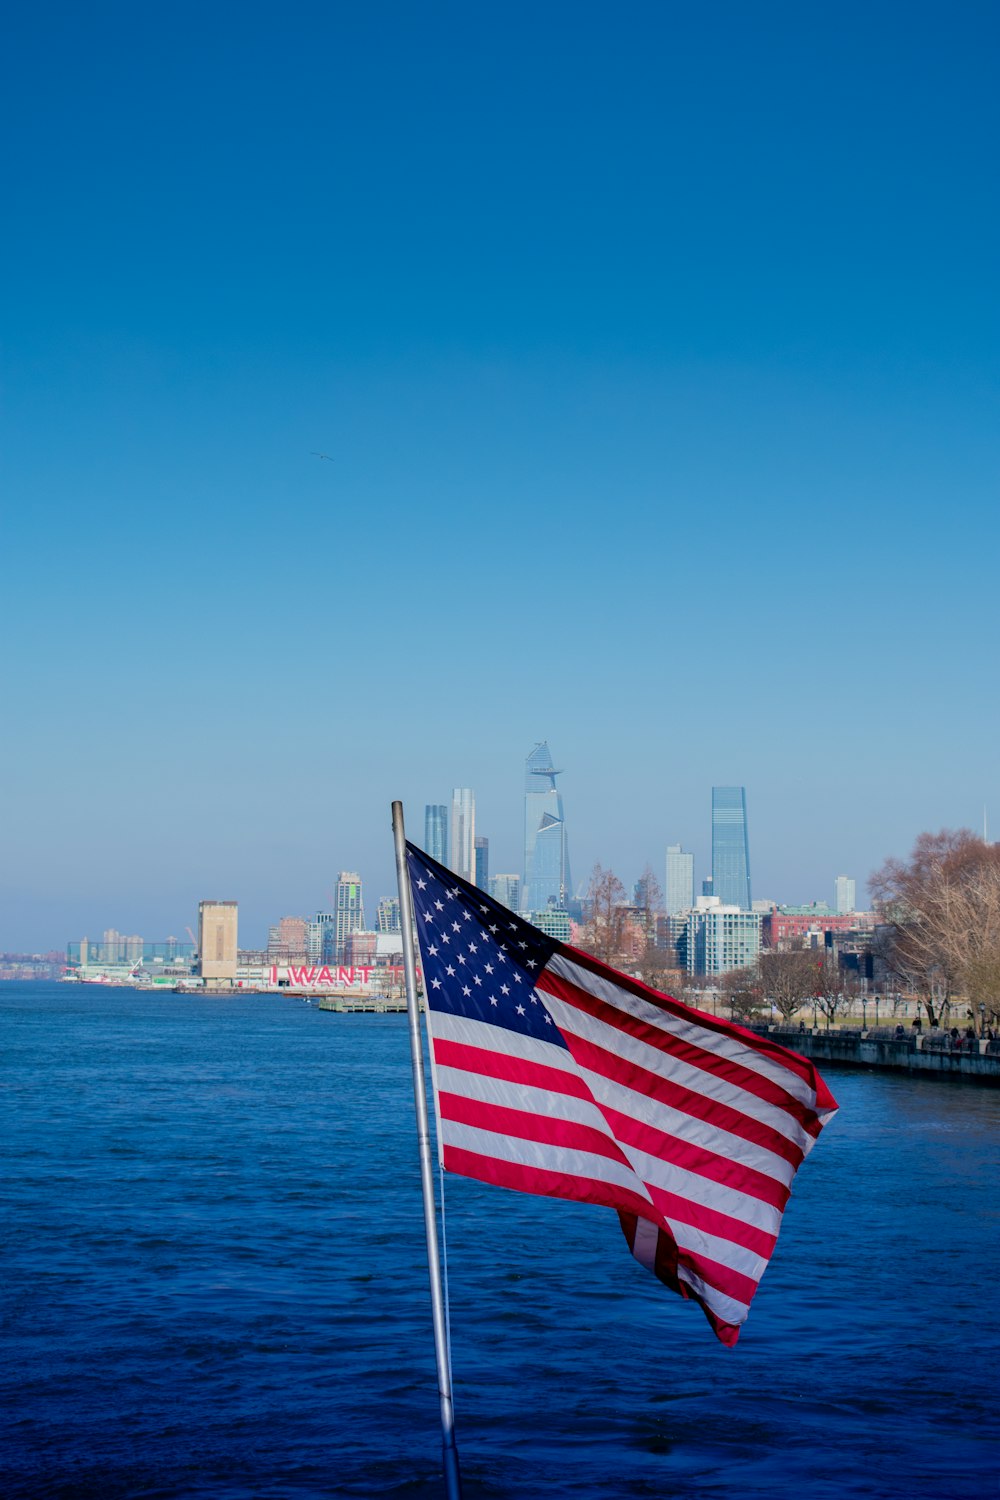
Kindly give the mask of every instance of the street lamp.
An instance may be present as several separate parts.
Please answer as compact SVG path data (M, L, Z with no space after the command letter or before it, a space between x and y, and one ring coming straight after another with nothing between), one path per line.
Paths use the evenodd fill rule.
M979 1005L980 1015L980 1036L985 1039L986 1035L985 1009L985 1003L981 1001Z
M867 995L864 991L862 995L863 1017L863 1030L867 1030L866 1010L867 1002Z

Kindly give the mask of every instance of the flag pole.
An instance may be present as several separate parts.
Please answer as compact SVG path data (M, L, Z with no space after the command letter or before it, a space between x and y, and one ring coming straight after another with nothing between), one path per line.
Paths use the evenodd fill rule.
M438 1243L432 1159L417 995L412 896L406 862L403 804L398 800L392 802L392 821L399 892L401 928L421 1178L439 1395L446 1500L461 1500L461 1484L454 1426L454 1414L441 1266Z

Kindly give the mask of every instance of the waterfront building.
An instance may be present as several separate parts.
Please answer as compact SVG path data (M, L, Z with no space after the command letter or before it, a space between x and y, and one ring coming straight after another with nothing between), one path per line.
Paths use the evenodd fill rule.
M450 857L448 863L451 870L470 883L475 883L475 794L470 788L454 788L452 796L450 826Z
M519 912L521 880L519 875L512 874L498 874L490 878L488 890L492 897L513 912Z
M401 933L401 922L399 901L397 897L390 897L379 900L376 916L376 929L380 934Z
M429 855L442 864L447 865L449 860L448 811L446 805L425 805L424 848Z
M856 906L856 882L854 878L844 875L838 875L835 879L835 904L836 912L841 915L853 912Z
M686 968L690 974L702 976L719 976L736 969L754 967L760 954L762 920L760 914L720 902L717 896L698 898L696 906L687 916L683 941L683 950Z
M334 906L335 923L334 942L336 962L342 963L347 939L352 932L364 930L366 926L364 912L362 883L360 875L354 872L340 871L337 882Z
M478 888L484 891L488 891L489 879L489 841L487 837L476 836L474 840L475 866L475 883Z
M522 910L526 913L542 911L551 906L558 910L565 910L571 887L567 839L562 798L556 786L556 778L560 773L554 767L547 742L538 742L527 757L525 765L524 878L520 896Z
M752 909L750 865L747 823L746 792L743 786L714 786L712 790L712 893L724 906L734 906L749 913Z
M197 915L199 919L198 933L199 972L204 980L233 983L236 979L237 955L238 903L234 901L201 901Z
M666 856L665 903L667 915L676 916L691 909L694 905L694 853L685 852L680 844L667 845Z

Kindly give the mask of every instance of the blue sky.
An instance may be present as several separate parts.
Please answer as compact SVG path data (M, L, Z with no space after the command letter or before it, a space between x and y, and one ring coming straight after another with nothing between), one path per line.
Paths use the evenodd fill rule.
M996 643L998 10L991 4L152 5L39 3L13 17L5 59L4 490L0 948L47 947L110 925L156 937L181 930L204 895L239 898L246 941L262 939L269 919L323 905L340 868L360 869L374 896L393 889L387 803L401 795L419 833L424 803L473 785L494 869L519 869L522 757L544 737L561 766L577 876L598 859L630 881L677 838L707 867L711 783L747 784L755 894L793 901L830 897L835 873L866 874L924 829L1000 820Z

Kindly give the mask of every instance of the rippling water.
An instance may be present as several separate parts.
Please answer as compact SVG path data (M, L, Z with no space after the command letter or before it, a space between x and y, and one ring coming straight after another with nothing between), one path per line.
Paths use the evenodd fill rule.
M207 999L68 986L3 985L2 1141L4 1216L3 1494L10 1497L315 1497L337 1495L437 1496L439 1439L405 1018L333 1016L291 998ZM841 1111L800 1174L779 1246L736 1351L718 1346L698 1310L671 1296L629 1257L613 1213L448 1179L448 1229L458 1429L467 1500L629 1496L976 1497L996 1493L995 1392L1000 1340L994 1315L1000 1094L935 1080L831 1071Z

